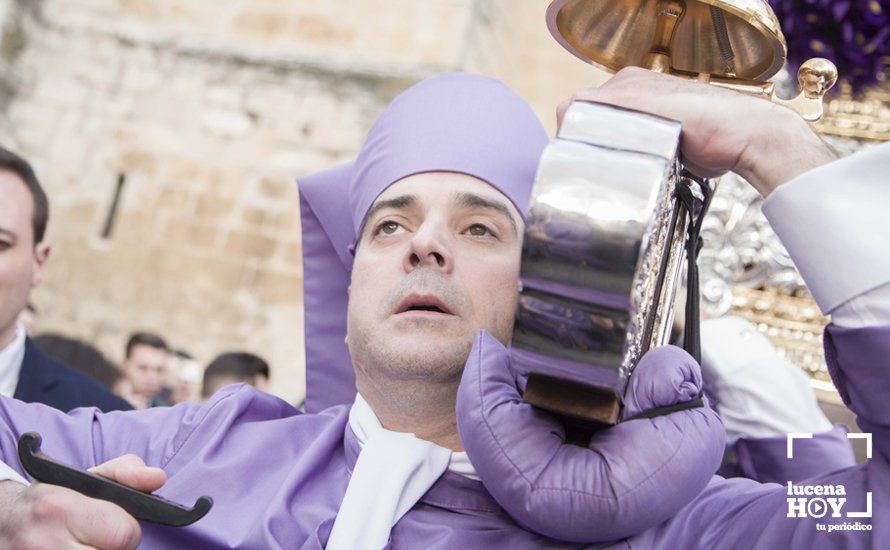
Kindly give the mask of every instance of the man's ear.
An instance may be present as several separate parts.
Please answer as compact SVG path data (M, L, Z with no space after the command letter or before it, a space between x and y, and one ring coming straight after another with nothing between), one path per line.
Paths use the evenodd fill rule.
M51 245L45 242L40 242L34 248L34 267L31 284L32 288L40 284L43 278L44 270L45 265L51 253Z

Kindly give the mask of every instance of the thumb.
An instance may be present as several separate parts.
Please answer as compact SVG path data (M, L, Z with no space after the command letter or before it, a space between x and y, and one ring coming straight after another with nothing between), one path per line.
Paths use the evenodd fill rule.
M142 459L132 454L127 454L113 459L88 470L93 473L144 492L153 492L163 486L166 481L166 475L161 468L146 466Z

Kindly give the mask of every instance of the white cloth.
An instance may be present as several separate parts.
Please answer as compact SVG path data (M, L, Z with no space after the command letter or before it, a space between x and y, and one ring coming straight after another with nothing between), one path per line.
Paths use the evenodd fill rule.
M395 432L383 428L373 411L359 393L349 414L349 425L362 447L326 546L327 550L378 549L384 547L389 539L391 529L406 512L418 501L447 469L472 477L477 475L465 453L455 453L431 442L419 439L412 434Z
M832 321L835 325L850 328L860 328L870 326L878 326L890 323L890 282L857 296L839 306L830 312Z
M840 326L857 327L890 323L890 256L887 252L887 241L890 236L890 141L807 172L777 188L764 201L763 212L790 255L823 313L832 315L834 322Z
M25 350L26 332L22 326L18 325L14 340L0 351L0 395L10 398L14 395L18 382ZM30 483L0 460L0 482L10 480L25 484Z
M0 461L0 483L7 481L13 481L25 485L30 485L30 482L24 478L4 462Z
M727 443L732 444L740 438L761 438L792 433L821 433L831 429L832 425L819 407L807 375L799 368L780 356L768 339L746 320L735 317L726 317L702 322L702 371L706 386L717 400L717 409L725 426Z
M18 382L25 351L26 333L25 329L19 324L16 328L16 333L12 341L0 351L0 395L7 397L11 397L14 395Z

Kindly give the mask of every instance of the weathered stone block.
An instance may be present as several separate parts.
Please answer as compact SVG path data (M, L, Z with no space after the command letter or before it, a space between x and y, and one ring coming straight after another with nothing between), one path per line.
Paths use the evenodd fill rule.
M232 231L227 236L225 248L226 252L261 259L267 259L271 257L275 251L276 243L275 239L252 232Z

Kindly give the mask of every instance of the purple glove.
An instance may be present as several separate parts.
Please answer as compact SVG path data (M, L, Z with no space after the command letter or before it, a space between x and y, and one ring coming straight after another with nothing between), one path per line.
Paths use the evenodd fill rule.
M725 432L717 414L707 407L688 409L649 419L628 420L595 435L587 448L566 444L564 427L556 418L521 401L506 348L487 332L479 332L465 368L457 396L457 425L464 447L488 491L518 524L542 535L570 542L595 543L625 538L655 526L676 514L704 488L722 461ZM702 385L699 367L687 353L675 347L662 347L649 351L636 367L625 397L624 419L646 410L688 401L698 396Z

